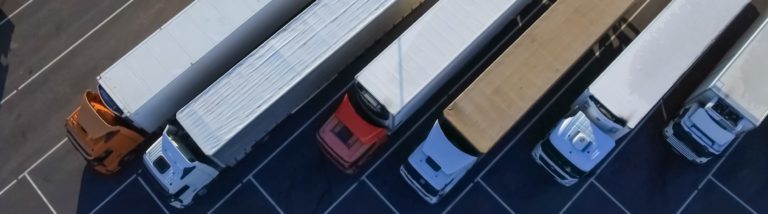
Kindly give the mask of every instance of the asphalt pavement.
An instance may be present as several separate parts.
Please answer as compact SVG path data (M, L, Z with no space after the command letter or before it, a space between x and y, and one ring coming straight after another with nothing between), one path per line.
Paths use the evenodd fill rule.
M453 79L421 109L390 137L390 141L378 149L358 173L350 175L341 172L322 154L315 133L335 109L353 76L437 0L428 0L404 21L344 70L304 106L286 119L263 141L256 144L249 155L237 165L223 171L211 185L207 194L197 199L191 207L181 210L168 206L162 193L139 161L132 162L115 175L103 176L91 170L74 149L64 141L64 119L80 101L83 91L96 86L95 77L187 5L190 0L120 0L98 1L9 0L0 2L6 20L0 23L0 83L0 164L0 213L366 213L756 213L768 213L768 142L768 123L741 138L721 156L703 165L695 165L676 155L663 140L661 130L676 113L685 99L739 35L739 30L749 24L749 18L739 21L669 93L640 126L622 140L595 172L572 187L562 187L531 159L530 154L533 147L566 111L569 105L654 17L669 0L638 1L554 87L536 105L439 203L430 206L401 178L397 169L425 136L440 111L541 14L550 6L535 0L467 66L465 74Z

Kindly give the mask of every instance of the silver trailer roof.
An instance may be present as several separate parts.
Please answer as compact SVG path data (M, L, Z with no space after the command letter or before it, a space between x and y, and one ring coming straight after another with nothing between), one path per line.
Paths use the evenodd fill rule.
M195 0L177 15L97 77L99 83L109 94L128 117L139 109L168 84L185 72L189 67L242 25L250 18L260 12L263 7L273 0L238 0L228 1L206 0Z
M673 0L609 67L590 85L589 90L595 97L615 115L626 120L628 127L634 128L680 77L684 73L696 62L699 57L749 2L749 0Z
M435 5L395 41L381 53L357 75L356 79L361 84L381 103L386 107L390 114L395 115L446 69L459 69L451 67L464 64L458 60L464 52L468 52L480 37L500 19L505 15L513 15L508 11L520 9L518 4L529 0L441 0Z
M214 155L229 141L297 83L314 71L316 67L342 47L357 33L364 29L369 22L398 0L370 0L366 1L348 0L319 0L312 4L274 35L179 111L175 116L206 155Z
M755 34L751 35L745 45L740 48L732 60L728 61L724 68L724 71L714 84L720 89L722 94L740 109L746 112L745 116L758 126L768 114L768 30L765 29L768 24L768 18L766 21L762 22Z

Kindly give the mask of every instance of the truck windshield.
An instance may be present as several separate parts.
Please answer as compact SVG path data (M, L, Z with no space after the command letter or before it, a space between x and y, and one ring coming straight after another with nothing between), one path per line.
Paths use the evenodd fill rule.
M169 138L178 145L178 149L186 159L190 162L200 161L210 165L211 161L206 158L207 157L199 148L195 143L191 136L186 131L177 120L173 120L169 122L167 131L166 133Z
M733 131L738 124L742 117L737 113L726 103L724 103L724 100L720 99L710 108L724 119L715 119L713 115L708 115L715 121L719 121L716 123L726 130ZM725 122L725 124L722 123Z
M98 85L98 91L102 101L104 105L108 107L114 114L118 115L123 116L123 112L120 108L114 101L111 97L104 89L101 85Z
M373 125L381 127L386 127L386 122L389 118L389 113L387 109L374 97L358 82L353 85L348 91L349 97L350 102L356 111L364 120Z
M478 158L481 154L463 135L456 130L454 126L449 123L445 118L441 116L438 120L440 126L442 131L447 139L457 148L463 152L467 154Z
M555 165L571 177L574 178L579 178L585 175L587 173L576 166L557 150L549 139L546 139L541 145L542 151L546 157L550 159Z
M615 115L600 102L593 96L589 96L589 98L594 104L599 111L607 118L616 124L622 127L626 127L626 125L627 121Z

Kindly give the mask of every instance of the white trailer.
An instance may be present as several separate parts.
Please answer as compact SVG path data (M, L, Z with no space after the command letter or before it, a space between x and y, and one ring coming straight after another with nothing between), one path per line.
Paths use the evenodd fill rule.
M422 198L431 203L436 203L455 186L480 158L501 139L536 102L545 93L564 75L624 12L631 4L633 0L560 0L555 3L540 17L460 95L443 111L439 120L435 122L427 137L409 156L399 169L403 178Z
M374 148L386 141L386 136L394 131L442 87L451 78L462 71L463 66L473 57L508 23L513 19L522 8L528 4L531 0L442 0L437 3L396 40L360 72L355 79L355 84L346 95L339 108L320 130L318 134L323 150L341 168L349 172L354 172L355 167L361 165Z
M249 152L253 144L259 141L280 122L322 88L337 73L419 4L422 0L371 0L367 1L345 0L319 0L309 6L301 13L199 95L176 113L176 122L168 125L162 137L149 148L144 158L147 168L172 197L172 205L182 207L191 203L194 196L213 180L222 168L233 166Z
M571 112L555 126L547 138L538 144L533 152L534 158L548 170L563 185L570 186L577 182L579 178L594 168L614 147L616 141L638 125L681 76L691 67L750 1L748 0L673 0L609 66L574 103Z
M667 140L679 154L691 161L701 164L715 156L720 154L738 137L759 126L764 120L768 114L768 70L768 28L768 19L762 18L766 20L754 26L731 51L710 76L687 101L678 118L674 119L665 129L664 133Z
M177 111L264 41L304 8L310 0L283 1L267 0L218 1L214 0L198 0L192 2L178 14L98 76L98 92L86 92L86 101L68 118L67 127L70 140L81 153L95 165L97 170L108 173L117 170L119 160L153 133L157 133Z

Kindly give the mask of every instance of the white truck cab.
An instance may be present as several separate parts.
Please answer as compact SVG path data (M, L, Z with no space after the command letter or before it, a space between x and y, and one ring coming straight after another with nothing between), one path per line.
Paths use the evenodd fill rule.
M579 111L574 115L569 117L557 124L556 128L550 133L548 137L538 144L534 149L532 153L535 161L553 175L558 182L566 186L571 186L595 167L599 161L603 159L615 146L615 142L612 137L594 124L590 122L589 118L583 112Z
M768 65L768 34L764 27L768 25L768 19L764 19L753 27L731 51L710 76L687 101L679 116L670 122L663 132L667 141L677 153L695 163L703 164L713 157L720 154L739 136L759 126L768 114L768 87L764 84L768 78L768 74L765 70Z
M718 99L714 99L702 105L694 105L686 106L681 113L681 117L673 121L666 127L664 131L666 139L673 147L676 152L693 162L703 164L713 157L721 153L735 138L737 133L754 128L746 119L733 111L731 107L722 100Z
M401 165L400 170L401 174L410 185L429 203L434 204L452 188L477 160L481 154L472 145L455 138L451 134L459 134L454 131L444 130L440 125L446 121L442 119L435 123L427 138L408 158L407 164Z
M150 173L165 191L169 203L173 206L179 208L183 208L191 204L195 196L205 194L206 190L205 186L217 176L220 170L214 165L207 164L195 157L206 157L197 154L189 148L195 148L184 145L191 142L189 136L186 132L177 128L172 124L166 127L161 137L154 143L149 148L144 156L144 161Z
M745 0L721 1L717 0L673 0L600 75L574 103L571 113L559 122L552 130L549 135L536 146L533 152L534 158L562 184L569 186L577 182L578 178L591 171L593 167L600 163L622 137L639 125L682 76L694 65L745 7L750 1Z

